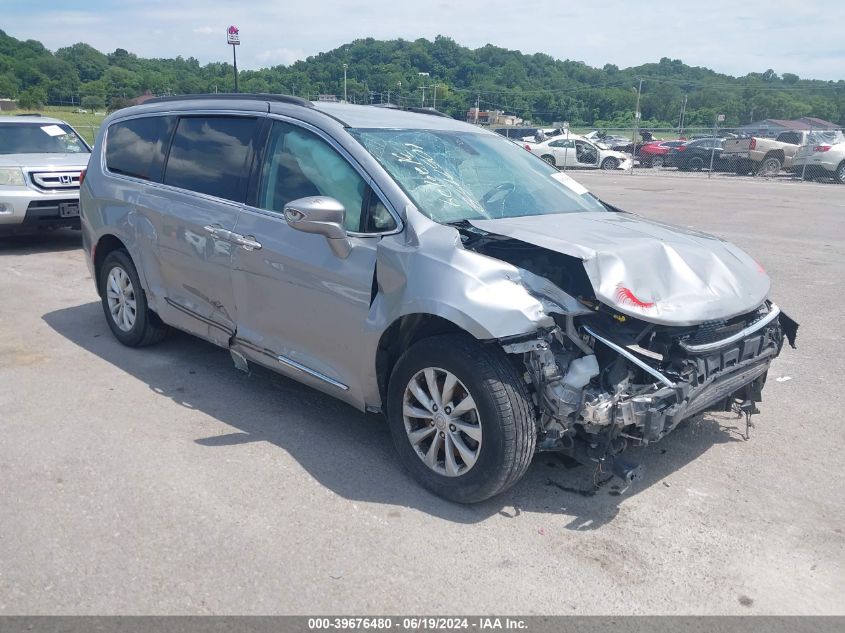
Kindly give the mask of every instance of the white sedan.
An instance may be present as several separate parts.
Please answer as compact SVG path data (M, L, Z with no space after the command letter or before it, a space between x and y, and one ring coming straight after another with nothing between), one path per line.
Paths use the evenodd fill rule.
M611 150L600 144L594 143L580 136L571 135L567 138L558 137L539 143L533 143L527 142L523 144L525 149L540 157L554 167L577 168L600 168L606 170L622 169L626 170L633 168L633 162L630 155L622 152Z

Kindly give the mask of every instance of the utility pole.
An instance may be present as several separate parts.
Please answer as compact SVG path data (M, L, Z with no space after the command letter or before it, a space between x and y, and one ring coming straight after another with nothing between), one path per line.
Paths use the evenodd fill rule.
M433 109L436 110L436 103L437 89L437 85L436 83L433 87Z
M422 92L422 96L421 107L425 108L424 107L425 97L425 92L426 86L422 84L421 88ZM418 72L418 76L421 77L430 77L430 73L428 72Z
M476 101L475 116L475 123L477 126L479 119L480 97L480 96L478 93Z
M632 157L632 163L631 174L635 173L633 167L636 154L637 144L636 138L639 133L639 128L641 116L640 107L641 92L643 80L642 77L639 82L635 112L635 130L632 139L633 146Z
M401 102L402 98L401 93L401 87L402 83L401 80L397 82L398 93L397 98L397 104L401 109Z
M347 102L347 72L348 64L344 62L343 66L344 76L344 102Z
M689 96L685 94L680 116L679 121L679 136L683 136L683 132L685 120L685 112L687 104L688 97Z

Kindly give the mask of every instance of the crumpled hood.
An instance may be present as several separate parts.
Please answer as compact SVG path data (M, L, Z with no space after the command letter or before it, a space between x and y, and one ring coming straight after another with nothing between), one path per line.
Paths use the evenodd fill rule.
M71 169L76 168L83 169L88 165L90 153L25 153L23 154L4 154L0 155L0 166L6 167L13 166L28 168L36 167L41 168Z
M770 280L759 264L734 245L713 236L648 220L628 213L585 212L486 220L471 220L472 225L484 231L501 235L581 259L597 298L622 313L650 322L669 325L690 325L709 320L729 318L752 310L762 303L770 291Z

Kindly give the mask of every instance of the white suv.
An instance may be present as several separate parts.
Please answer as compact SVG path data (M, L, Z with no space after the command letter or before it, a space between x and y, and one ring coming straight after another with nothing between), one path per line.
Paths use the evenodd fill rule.
M808 178L832 178L836 183L845 184L845 136L842 131L811 132L809 143L800 147L794 157L792 167L795 174L799 176L803 174Z
M39 116L0 116L0 234L33 232L56 228L79 228L79 189L81 172L86 168L90 154L90 148L75 130L63 121Z

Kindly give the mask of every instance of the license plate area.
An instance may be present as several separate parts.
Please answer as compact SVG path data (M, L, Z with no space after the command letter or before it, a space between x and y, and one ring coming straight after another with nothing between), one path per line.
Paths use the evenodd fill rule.
M80 214L79 207L79 203L59 203L59 216L62 218L78 217Z

